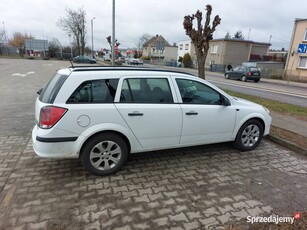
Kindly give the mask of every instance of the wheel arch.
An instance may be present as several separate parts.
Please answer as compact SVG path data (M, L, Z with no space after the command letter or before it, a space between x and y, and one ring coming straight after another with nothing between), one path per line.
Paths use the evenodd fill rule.
M251 120L255 120L259 121L262 126L263 130L264 133L266 127L265 124L264 119L258 116L252 116L254 117L250 117L246 119L242 122L241 121L237 128L233 134L233 138L234 140L237 136L241 128L245 123L250 121Z
M89 141L93 139L99 135L104 134L113 134L117 135L123 139L127 145L129 155L131 151L131 144L127 136L122 133L118 131L112 130L102 130L104 131L99 131L93 134L86 139L83 143L80 149L79 154L79 159L84 148Z

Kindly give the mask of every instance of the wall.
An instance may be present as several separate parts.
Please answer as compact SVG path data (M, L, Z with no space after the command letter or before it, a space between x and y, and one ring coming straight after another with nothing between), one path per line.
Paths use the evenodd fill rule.
M303 41L303 38L305 34L305 32L307 28L307 19L303 20L297 20L294 25L292 43L290 46L288 58L286 66L285 75L285 79L290 80L305 82L307 82L307 68L300 68L299 66L299 62L301 57L307 57L307 53L302 54L298 54L297 52L299 44L307 44L307 41Z
M241 65L242 62L250 60L249 59L249 58L251 50L251 43L246 42L232 41L227 41L225 49L225 52L223 61L224 62L220 64L226 64L226 65L230 63L234 67L238 65Z

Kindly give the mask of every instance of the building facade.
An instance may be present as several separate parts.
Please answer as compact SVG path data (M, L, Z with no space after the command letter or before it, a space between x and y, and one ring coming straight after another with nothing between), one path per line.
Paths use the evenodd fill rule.
M150 57L152 65L153 64L164 64L167 62L174 61L175 63L177 55L177 46L172 46L160 35L156 35L149 40L143 44L143 56L147 56Z
M230 39L214 39L209 42L209 48L207 56L205 66L208 70L212 64L222 65L226 65L230 64L233 66L240 65L244 62L251 61L266 61L272 59L267 55L269 50L270 44L268 43L263 43L246 40ZM193 62L195 68L197 65L197 60L195 52L194 44L189 40L178 43L178 48L177 61L181 57L183 57L185 53L189 53Z
M294 23L294 24L290 46L285 69L285 79L290 80L300 81L303 82L307 82L307 19L296 19Z
M272 58L267 55L271 44L267 43L254 42L249 40L229 39L215 39L210 41L210 46L207 57L206 62L206 68L212 64L216 64L225 65L231 64L233 66L240 65L244 62L251 61L267 61Z

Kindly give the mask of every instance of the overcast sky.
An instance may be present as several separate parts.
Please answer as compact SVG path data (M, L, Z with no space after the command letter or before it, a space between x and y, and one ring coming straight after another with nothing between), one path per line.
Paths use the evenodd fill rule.
M186 0L115 0L116 8L116 37L121 44L120 48L131 48L135 47L138 40L144 33L148 33L152 35L160 34L171 44L180 41L189 39L185 34L182 24L184 15L193 14L198 9L204 12L206 4L211 4L213 9L212 18L218 14L222 20L215 33L213 38L224 38L228 31L232 37L236 31L241 30L245 39L247 39L249 33L249 39L258 42L269 42L272 34L271 43L273 49L282 48L287 49L290 41L295 18L307 18L307 5L306 0ZM57 38L63 46L69 43L68 35L55 24L60 18L66 15L65 9L69 8L76 10L81 7L85 8L87 15L87 41L89 46L91 46L91 19L95 17L94 22L94 45L95 49L108 48L106 37L112 34L112 0L1 0L0 5L0 18L2 25L6 30L8 39L15 32L26 32L32 34L35 38L52 40L52 38Z

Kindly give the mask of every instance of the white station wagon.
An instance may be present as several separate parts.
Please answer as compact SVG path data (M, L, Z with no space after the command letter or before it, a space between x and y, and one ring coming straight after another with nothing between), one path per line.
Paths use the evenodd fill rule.
M85 168L91 173L97 175L106 175L117 172L125 163L129 154L133 153L165 149L233 141L238 150L245 151L252 150L257 147L263 136L269 133L271 122L271 118L267 109L260 105L244 100L232 97L208 82L190 74L174 71L140 68L116 67L70 67L58 71L46 86L38 92L35 108L36 124L32 132L33 146L36 153L39 157L54 158L80 158Z

